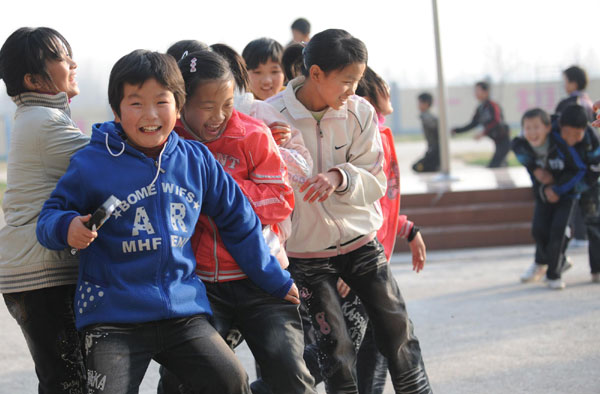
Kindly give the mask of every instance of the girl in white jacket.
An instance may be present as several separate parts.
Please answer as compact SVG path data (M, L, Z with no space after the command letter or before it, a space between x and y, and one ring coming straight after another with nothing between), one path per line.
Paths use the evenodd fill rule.
M357 393L354 366L356 356L336 294L336 283L340 277L358 294L372 321L380 352L387 357L394 387L397 393L430 393L431 389L422 359L419 344L407 315L405 305L381 245L375 236L382 223L379 201L386 189L386 180L383 170L383 152L375 110L367 101L353 94L366 68L367 50L362 42L343 30L329 29L315 35L303 50L303 75L289 82L285 90L267 101L286 117L289 123L300 130L314 163L312 175L301 187L295 189L296 204L292 220L292 233L285 246L290 262L290 271L299 286L302 300L308 309L316 335L317 344L325 356L320 362L329 392Z

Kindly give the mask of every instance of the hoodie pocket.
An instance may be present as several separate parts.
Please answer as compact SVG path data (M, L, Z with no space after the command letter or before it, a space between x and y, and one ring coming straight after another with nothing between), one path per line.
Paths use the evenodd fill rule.
M79 281L75 297L75 310L76 314L81 316L91 312L104 302L106 295L105 287L97 284L88 277L84 276L83 281Z

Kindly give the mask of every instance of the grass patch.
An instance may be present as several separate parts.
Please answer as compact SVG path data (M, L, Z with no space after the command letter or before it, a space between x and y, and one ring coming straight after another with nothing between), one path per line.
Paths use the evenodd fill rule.
M481 166L487 166L492 157L493 153L479 152L470 152L461 154L457 155L454 155L453 158L459 159L470 165ZM507 161L509 167L517 167L521 165L517 159L512 151L507 155Z

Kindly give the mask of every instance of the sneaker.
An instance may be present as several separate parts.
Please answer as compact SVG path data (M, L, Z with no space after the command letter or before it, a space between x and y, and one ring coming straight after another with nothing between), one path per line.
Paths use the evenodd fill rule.
M559 278L560 279L549 280L551 279L546 279L547 286L551 289L557 290L561 290L565 288L565 283Z
M526 283L539 281L545 274L547 270L547 265L538 264L534 262L525 272L521 277L521 282Z
M573 267L573 264L571 259L569 258L571 257L565 257L565 260L562 267L561 272L562 273L564 273Z
M595 283L600 283L600 273L593 273L591 274L592 278L592 282Z

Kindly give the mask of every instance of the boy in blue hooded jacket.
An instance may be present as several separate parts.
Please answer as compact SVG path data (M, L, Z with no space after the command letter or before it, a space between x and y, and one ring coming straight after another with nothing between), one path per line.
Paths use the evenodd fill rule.
M268 293L295 303L299 303L297 290L289 275L270 254L262 235L260 222L238 186L202 144L183 140L172 131L185 99L184 82L176 63L170 56L148 51L137 50L121 58L112 69L109 82L109 101L117 121L94 125L90 144L72 157L69 168L42 209L37 226L37 235L41 244L50 249L59 250L69 247L81 249L79 275L75 299L76 327L84 332L89 392L135 393L152 358L177 374L180 380L195 392L212 393L250 393L245 371L225 342L209 323L211 311L203 283L195 274L196 261L189 241L201 212L212 217L228 250L251 280ZM93 211L113 194L122 202L98 232L84 226Z

